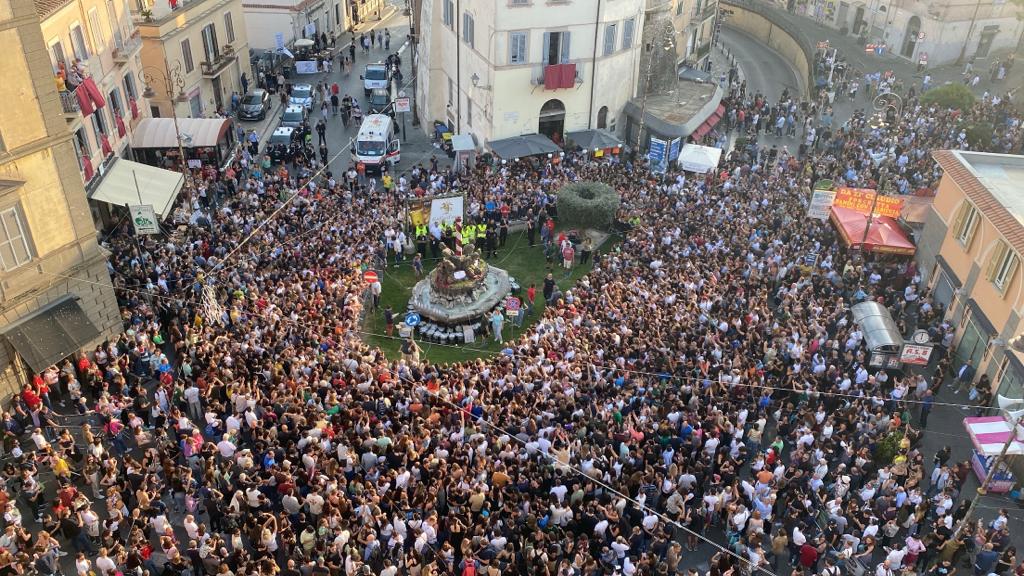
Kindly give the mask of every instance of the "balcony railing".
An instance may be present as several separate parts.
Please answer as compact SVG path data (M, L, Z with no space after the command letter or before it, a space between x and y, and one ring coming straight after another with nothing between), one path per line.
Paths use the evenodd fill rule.
M201 62L201 71L203 76L211 78L217 76L233 62L238 57L233 53L231 54L221 54L212 62L207 61Z
M142 40L140 35L137 33L126 40L121 47L114 47L112 51L113 61L122 63L126 62L142 47Z
M77 116L80 112L80 105L78 99L73 91L60 91L59 95L63 112L68 118Z

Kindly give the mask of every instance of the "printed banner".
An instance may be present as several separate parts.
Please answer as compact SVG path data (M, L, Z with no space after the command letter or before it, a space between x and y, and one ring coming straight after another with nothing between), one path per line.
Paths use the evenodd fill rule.
M825 220L829 219L829 214L837 195L835 191L825 190L813 190L807 212L807 216L812 219Z
M902 198L879 195L876 190L872 189L839 187L836 191L833 205L844 208L851 209L863 214L868 214L875 203L873 216L886 216L898 219L902 210L903 202Z
M315 74L319 72L318 65L316 61L295 61L295 70L297 74Z
M145 235L160 234L159 220L152 205L132 205L129 207L136 234L137 235Z
M431 222L444 223L452 224L458 218L464 218L464 200L463 196L453 196L449 197L435 199L431 202L430 215Z
M931 344L926 345L908 344L903 345L900 361L906 364L927 366L933 347Z
M413 201L409 203L408 211L409 221L414 226L429 225L430 211L431 213L429 201Z

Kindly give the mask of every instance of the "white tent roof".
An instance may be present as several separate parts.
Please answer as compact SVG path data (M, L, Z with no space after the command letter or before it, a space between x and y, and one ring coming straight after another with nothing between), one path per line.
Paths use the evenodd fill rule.
M166 217L170 212L175 199L184 184L184 174L119 158L106 172L99 184L89 197L92 199L123 207L128 204L142 204L152 205L156 213L162 218Z
M678 164L683 170L700 173L705 173L716 168L719 163L722 150L718 148L711 147L694 144L686 144L683 147L678 158Z
M230 127L230 119L181 118L177 121L182 140L182 146L186 148L193 147L209 147L216 146L221 137ZM133 133L132 142L132 148L174 148L178 147L173 118L146 118L141 120Z

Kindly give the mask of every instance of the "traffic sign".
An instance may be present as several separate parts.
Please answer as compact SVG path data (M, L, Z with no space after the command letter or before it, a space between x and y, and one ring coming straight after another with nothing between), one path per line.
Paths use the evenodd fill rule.
M409 312L405 317L404 321L407 326L412 327L416 327L421 321L420 315L414 312Z
M395 111L399 113L406 113L411 111L411 99L408 97L400 97L395 99Z
M364 272L363 277L364 281L369 284L372 284L378 281L378 276L376 272L372 270L367 270L369 271Z
M521 305L519 299L513 296L510 296L506 299L505 304L506 310L511 311L518 311Z

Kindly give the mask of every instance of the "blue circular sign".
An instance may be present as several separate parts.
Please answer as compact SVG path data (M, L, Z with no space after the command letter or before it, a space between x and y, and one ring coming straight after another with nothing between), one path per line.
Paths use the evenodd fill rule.
M414 327L418 325L421 321L420 315L414 312L409 312L405 317L404 321L406 325L410 327Z

